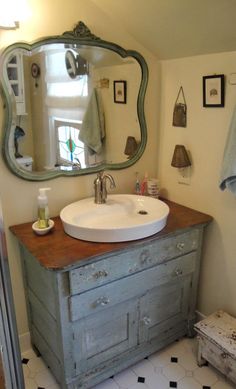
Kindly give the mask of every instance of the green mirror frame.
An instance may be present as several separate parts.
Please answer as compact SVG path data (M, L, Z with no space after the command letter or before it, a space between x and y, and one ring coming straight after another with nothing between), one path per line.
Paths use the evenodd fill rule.
M14 113L12 107L12 103L5 80L1 77L1 93L3 98L4 104L3 137L2 144L2 151L4 160L7 166L13 174L23 179L31 181L44 181L58 177L65 176L77 176L95 173L105 170L117 170L126 168L134 164L142 155L145 149L147 140L147 130L144 109L144 102L148 79L148 68L145 60L137 51L131 50L126 50L117 44L103 40L92 34L86 25L80 21L76 25L72 31L65 31L62 35L49 37L38 40L31 44L23 42L17 42L7 47L2 54L2 58L7 55L15 49L24 49L30 51L44 45L56 43L83 45L91 46L108 49L118 54L123 58L132 57L138 62L141 68L141 80L137 100L137 113L140 126L141 138L137 151L130 159L120 163L104 163L100 165L79 170L63 171L47 171L41 172L27 171L20 167L15 161L13 150L9 147L11 135L11 129Z

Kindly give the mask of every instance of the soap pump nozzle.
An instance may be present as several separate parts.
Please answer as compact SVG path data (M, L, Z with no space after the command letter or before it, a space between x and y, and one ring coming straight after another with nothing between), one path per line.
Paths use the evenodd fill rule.
M39 190L39 194L38 198L41 200L44 200L46 198L47 200L46 191L48 191L52 189L50 188L40 188Z

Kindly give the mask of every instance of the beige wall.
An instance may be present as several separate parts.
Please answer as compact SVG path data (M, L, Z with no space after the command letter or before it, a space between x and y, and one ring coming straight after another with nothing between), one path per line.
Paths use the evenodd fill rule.
M124 171L112 172L116 182L118 192L130 192L134 189L135 177L135 172L139 171L141 176L146 171L155 176L156 164L157 135L158 105L160 88L158 84L159 70L156 59L146 50L138 45L115 21L110 19L88 0L70 0L66 2L62 0L52 0L48 1L36 0L28 0L31 15L29 19L22 22L19 30L13 31L0 31L0 49L16 41L24 40L29 41L45 36L58 34L71 29L78 20L84 21L95 34L107 40L116 42L127 49L134 49L143 54L149 66L150 80L145 101L146 115L149 137L146 150L140 161L134 166ZM6 167L1 156L0 161L0 195L2 203L6 231L9 225L35 220L37 213L37 207L36 200L38 188L46 185L52 188L49 195L49 203L51 216L56 216L63 207L71 202L93 194L93 185L94 175L80 177L60 178L44 183L38 183L25 181L14 176ZM22 334L28 331L20 265L18 246L16 241L7 230L7 239L13 289L19 333ZM3 111L0 100L0 119L2 124Z
M106 129L112 128L112 131L106 131L106 136L105 145L106 151L105 153L107 162L118 163L128 158L124 154L127 136L134 136L139 143L140 141L140 128L137 115L137 100L141 79L141 68L137 63L133 64L129 63L125 65L108 66L98 69L98 74L100 75L100 79L105 78L109 79L110 87L101 89L100 90L102 100L105 114ZM127 80L127 100L126 104L114 104L113 99L114 99L113 92L113 80Z
M218 185L224 147L233 109L236 104L236 86L228 83L230 74L236 70L236 52L201 56L162 62L161 136L159 162L159 168L161 181L166 193L170 199L214 216L214 222L208 227L206 244L204 250L200 283L198 309L204 314L208 314L219 308L227 310L232 314L236 315L236 285L235 281L236 267L236 249L235 232L236 214L235 210L236 198L229 191L221 192ZM202 76L216 74L226 74L226 99L224 108L202 108ZM191 153L193 164L191 180L189 186L178 184L178 170L170 166L175 144L184 144ZM183 86L187 103L187 128L172 127L172 119L173 109L178 90L181 85Z

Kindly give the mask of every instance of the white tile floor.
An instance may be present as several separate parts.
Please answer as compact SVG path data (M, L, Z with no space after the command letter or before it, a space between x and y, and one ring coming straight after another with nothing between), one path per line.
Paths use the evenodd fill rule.
M235 389L236 385L226 380L220 373L210 366L198 367L196 360L196 339L183 338L179 341L158 352L120 373L93 388L94 389L166 389L170 388L185 389ZM22 355L24 375L26 385L26 389L59 389L60 387L56 382L49 370L44 364L42 360L36 356L32 350L30 350Z

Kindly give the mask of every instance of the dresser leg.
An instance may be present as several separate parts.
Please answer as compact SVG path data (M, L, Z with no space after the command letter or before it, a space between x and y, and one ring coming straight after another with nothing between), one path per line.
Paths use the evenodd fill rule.
M199 367L204 366L202 365L207 365L207 361L202 357L202 348L201 341L198 336L198 344L197 359L197 363Z
M195 318L191 319L188 319L187 322L187 335L189 338L193 338L196 334L195 329L194 331Z

